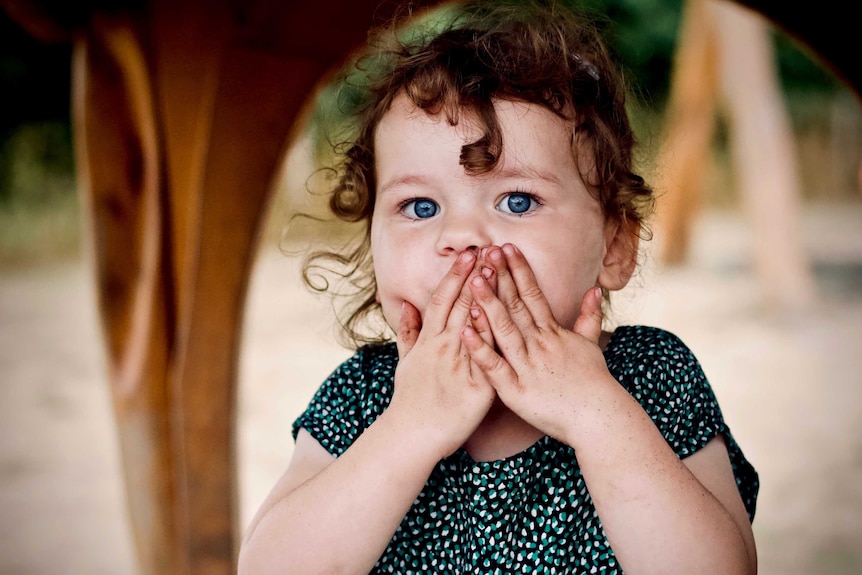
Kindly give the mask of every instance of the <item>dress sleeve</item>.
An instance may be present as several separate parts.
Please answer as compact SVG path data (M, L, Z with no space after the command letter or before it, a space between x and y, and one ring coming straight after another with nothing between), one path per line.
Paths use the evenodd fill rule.
M304 429L330 453L337 457L344 453L367 427L388 407L392 391L391 383L397 361L397 353L394 344L370 345L361 348L343 363L324 381L311 400L307 408L293 423L292 433L295 440L300 428Z
M703 447L718 434L722 434L725 439L737 485L749 515L753 520L759 486L758 475L746 458L730 432L713 391L697 359L688 347L674 334L655 328L632 328L623 337L631 339L625 347L625 359L619 363L619 372L613 374L647 412L670 446L681 459L689 456Z
M364 381L363 365L364 355L363 351L359 350L333 371L322 384L313 397L305 411L294 422L291 430L295 440L302 427L331 454L338 457L350 446L358 435L356 428L356 415L361 397L361 391Z

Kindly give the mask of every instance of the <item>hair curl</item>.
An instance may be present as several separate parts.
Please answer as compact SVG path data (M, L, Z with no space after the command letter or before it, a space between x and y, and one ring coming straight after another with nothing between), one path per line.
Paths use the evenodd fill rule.
M646 235L645 221L653 209L653 191L632 169L635 139L625 108L625 86L592 21L552 2L513 5L467 2L442 20L432 20L430 25L403 28L398 21L372 32L369 43L354 63L353 73L342 82L353 102L352 109L347 112L354 133L334 148L340 159L329 203L332 213L343 221L364 223L362 238L347 254L320 250L307 257L303 277L314 290L327 291L330 283L315 287L312 272L326 269L326 261L342 267L341 275L351 283L354 298L342 318L344 334L351 345L386 340L384 333L364 334L361 328L367 318L380 311L369 246L376 185L374 139L375 129L398 95L405 93L417 107L432 115L443 114L453 126L466 110L474 115L484 135L461 148L460 163L469 174L481 174L494 170L504 144L493 101L512 100L541 105L573 125L573 155L586 148L592 152L591 168L582 176L607 217L625 226L632 234Z

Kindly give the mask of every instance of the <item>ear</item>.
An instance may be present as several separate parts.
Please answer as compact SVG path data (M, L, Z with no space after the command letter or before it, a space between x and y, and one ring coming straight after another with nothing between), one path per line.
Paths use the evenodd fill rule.
M624 221L609 221L605 228L605 245L606 249L598 279L598 285L610 291L619 290L625 287L632 276L636 267L639 242L639 234L640 228L639 224L634 224Z

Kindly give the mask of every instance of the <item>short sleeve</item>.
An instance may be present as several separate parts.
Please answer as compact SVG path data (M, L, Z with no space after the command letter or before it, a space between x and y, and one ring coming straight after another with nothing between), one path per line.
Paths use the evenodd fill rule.
M306 409L293 423L292 433L295 440L300 428L304 429L330 453L337 457L344 453L370 424L384 411L390 402L392 383L397 359L394 344L361 347L357 352L333 371L316 392Z
M606 353L609 369L617 379L641 405L654 422L671 448L682 458L690 456L719 434L725 438L738 489L751 519L753 519L759 487L758 475L746 458L730 432L713 391L697 359L688 347L676 336L661 329L639 326L628 326L619 329L610 342Z

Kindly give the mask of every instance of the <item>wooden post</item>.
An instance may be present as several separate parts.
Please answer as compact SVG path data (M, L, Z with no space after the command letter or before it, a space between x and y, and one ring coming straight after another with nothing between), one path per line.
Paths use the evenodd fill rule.
M710 5L711 20L716 31L720 86L724 111L729 121L729 144L742 204L752 230L754 267L766 301L779 309L794 310L812 303L816 290L809 262L804 250L800 227L802 194L794 138L780 86L770 30L762 17L744 8L724 2L712 1Z
M732 3L712 0L687 0L671 84L671 93L662 145L657 163L656 186L660 195L657 208L656 229L660 261L671 265L683 262L688 252L690 231L702 193L702 177L712 146L714 123L719 112L728 121L732 164L742 203L753 231L754 268L767 303L779 309L794 309L812 302L816 291L811 271L803 249L798 225L801 197L792 133L779 85L769 31L764 21L757 15Z
M666 119L656 166L654 185L658 196L655 225L657 246L660 262L671 265L683 263L688 253L693 219L701 202L704 170L712 148L717 100L717 77L714 34L709 19L707 0L689 0L684 5L671 79L669 100L665 114Z
M90 29L75 40L73 70L74 80L73 109L80 194L88 220L90 254L96 275L96 288L106 346L109 372L134 537L143 573L172 572L177 559L172 552L180 535L174 518L176 491L173 456L170 447L174 443L170 408L171 398L167 384L175 336L173 299L168 291L170 257L164 251L166 214L162 211L161 152L147 61L141 48L140 23L128 16L109 18L95 17Z
M74 117L77 157L105 340L132 525L142 574L233 574L239 539L235 427L236 383L242 314L260 226L285 150L320 79L366 36L377 0L361 0L347 4L258 1L153 0L142 10L92 14L83 30L76 33L74 56Z

